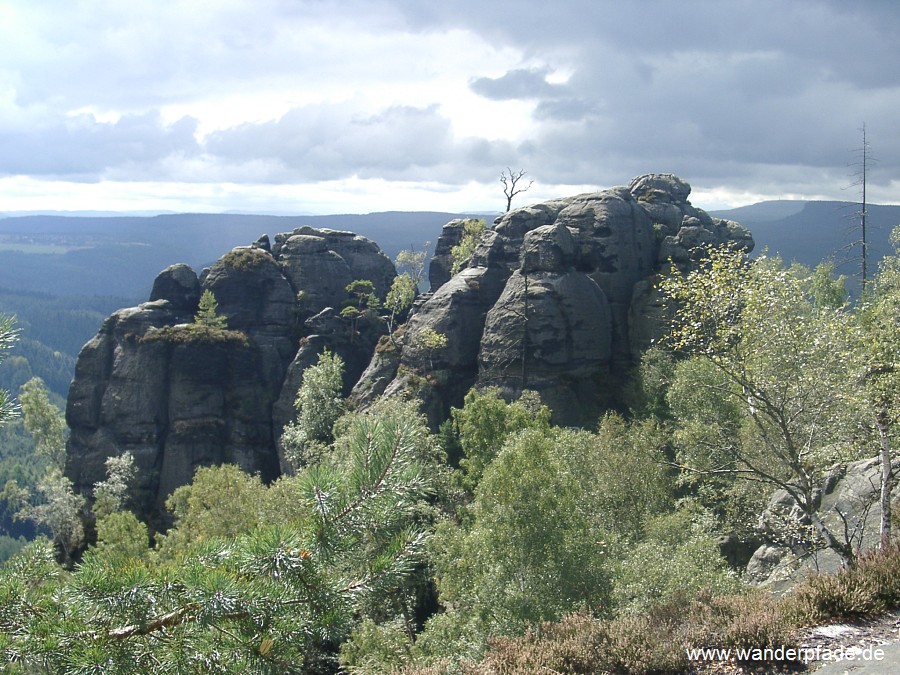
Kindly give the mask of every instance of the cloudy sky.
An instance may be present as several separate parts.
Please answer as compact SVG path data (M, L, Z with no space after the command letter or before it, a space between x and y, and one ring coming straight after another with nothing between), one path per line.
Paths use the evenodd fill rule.
M516 204L621 184L644 172L674 172L692 184L694 205L713 209L779 198L857 199L856 175L865 123L872 156L868 185L870 202L900 203L900 4L893 0L516 0L0 0L0 212L43 209L234 211L281 213L359 213L388 210L497 211L505 207L498 176L503 168L525 169L535 185Z

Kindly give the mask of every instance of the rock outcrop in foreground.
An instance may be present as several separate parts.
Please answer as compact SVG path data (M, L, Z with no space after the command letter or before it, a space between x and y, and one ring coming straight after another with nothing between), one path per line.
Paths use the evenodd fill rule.
M105 459L131 451L138 467L137 510L155 526L165 526L163 502L174 489L189 482L198 466L230 462L270 480L286 470L277 442L284 425L294 417L293 403L304 371L326 347L340 354L346 363L345 389L361 407L382 395L408 394L418 398L435 428L473 385L496 385L511 398L526 388L538 391L560 424L590 423L618 394L622 375L662 329L664 312L653 282L673 264L690 267L699 245L727 243L748 251L754 245L748 232L735 223L712 218L689 203L690 186L673 175L643 175L629 185L520 208L501 216L483 236L469 264L451 278L452 248L464 234L463 221L449 222L439 242L430 272L431 292L417 299L406 326L388 341L383 322L368 315L349 319L340 314L351 280L368 279L383 299L397 272L373 242L346 232L303 228L233 250L198 276L186 265L175 265L159 274L148 303L114 313L80 353L68 400L67 420L71 430L66 471L78 491L89 495L95 483L105 478ZM213 291L229 331L192 331L189 327L205 289Z
M483 237L470 263L450 279L446 250L463 235L460 220L446 225L430 274L431 294L425 298L409 321L401 352L390 361L380 356L375 383L365 375L353 394L360 400L370 400L373 391L387 395L409 393L420 399L433 424L439 423L472 386L497 386L511 398L525 389L535 389L552 409L556 423L588 424L617 397L624 373L663 330L664 311L654 281L674 265L689 267L703 245L728 244L750 252L754 244L748 231L734 222L714 218L689 203L690 186L674 175L660 174L638 177L630 185L519 208L500 217ZM436 332L447 337L446 346L437 347L426 338Z
M759 519L758 530L762 543L753 554L747 567L747 576L754 583L777 593L788 591L813 570L832 574L842 568L842 562L838 554L828 548L823 548L811 525L785 490L776 490L770 500L768 506ZM849 540L855 551L865 551L874 548L880 540L880 509L881 467L880 458L871 458L835 465L828 471L814 492L818 513L830 530ZM892 493L892 504L900 498L900 484L895 484ZM900 473L900 457L893 462L893 475Z

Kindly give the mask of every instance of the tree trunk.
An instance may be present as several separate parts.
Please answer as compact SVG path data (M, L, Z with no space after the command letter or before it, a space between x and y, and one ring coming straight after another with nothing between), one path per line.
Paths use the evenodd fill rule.
M853 567L855 563L855 556L850 542L841 542L836 538L814 510L810 510L807 514L813 525L826 542L827 547L834 551L840 556L845 567Z
M876 423L879 436L880 446L881 476L881 513L880 536L880 547L884 549L890 546L892 538L892 531L891 518L892 514L891 495L893 483L892 458L888 434L888 422L886 410L882 409L878 413Z
M841 542L831 531L826 523L822 520L817 512L812 496L812 492L808 474L801 467L796 468L800 482L800 488L797 492L787 491L800 509L825 542L826 546L840 556L844 567L853 567L855 563L855 555L850 541Z

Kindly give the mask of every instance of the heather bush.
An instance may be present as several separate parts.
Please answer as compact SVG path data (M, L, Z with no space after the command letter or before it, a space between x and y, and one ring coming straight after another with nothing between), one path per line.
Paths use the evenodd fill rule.
M198 345L206 345L232 343L236 343L246 347L250 344L247 335L240 331L223 329L196 324L178 324L173 326L166 326L159 328L151 328L138 340L142 343L166 343L178 345L187 344Z
M623 615L607 620L598 619L587 612L573 613L560 620L530 627L522 636L490 638L488 651L480 661L463 661L454 668L446 664L432 664L428 670L405 670L407 674L421 675L443 673L525 675L541 672L576 673L625 673L635 675L687 672L690 668L687 650L693 648L758 648L794 645L790 629L773 597L763 592L718 596L703 591L693 600L681 597L655 607L649 613Z
M717 647L737 649L786 646L793 644L792 627L786 619L776 599L769 592L747 589L744 593L720 595L705 592L698 594L690 608L689 633L685 636L690 642L689 647Z
M692 594L673 594L668 602L657 604L644 613L624 614L603 621L585 613L572 614L558 621L529 629L521 636L489 639L489 649L480 662L460 665L461 672L473 674L550 672L583 673L605 672L639 674L685 672L689 667L686 650L693 648L758 649L797 646L797 627L820 624L829 620L877 613L900 606L900 545L884 550L874 550L860 557L857 565L834 574L815 574L803 581L789 597L779 600L765 591L746 589L741 593L719 594L706 589ZM457 672L444 669L431 672Z
M833 575L815 574L806 578L784 602L784 610L790 621L799 626L817 624L833 618L843 618L879 612L900 606L900 546L895 545L883 550L874 550L862 555L854 566L844 569Z
M678 627L683 623L683 618L666 614L620 617L606 624L607 643L603 652L598 655L595 672L599 670L610 672L643 674L661 672L678 672L683 670L687 665L683 642L678 635Z
M570 614L557 622L543 624L528 630L522 637L498 637L490 640L490 651L479 664L466 667L463 671L469 673L501 673L520 674L542 672L595 673L599 655L608 639L604 624L585 612Z
M221 263L235 270L245 272L251 272L261 267L266 264L272 264L274 261L271 255L262 250L257 248L242 247L234 249L222 257Z

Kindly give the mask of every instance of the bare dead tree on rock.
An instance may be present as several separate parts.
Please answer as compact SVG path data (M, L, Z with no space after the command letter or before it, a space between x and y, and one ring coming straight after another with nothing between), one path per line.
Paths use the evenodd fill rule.
M512 199L517 195L527 191L535 182L531 179L525 187L518 186L527 172L523 169L515 171L508 167L505 171L500 173L500 181L503 186L503 192L507 199L506 211L508 212L511 208Z

